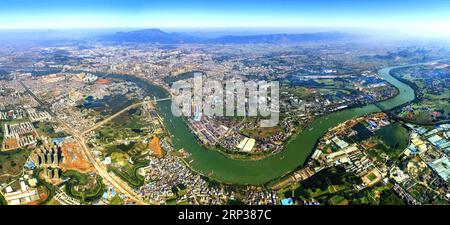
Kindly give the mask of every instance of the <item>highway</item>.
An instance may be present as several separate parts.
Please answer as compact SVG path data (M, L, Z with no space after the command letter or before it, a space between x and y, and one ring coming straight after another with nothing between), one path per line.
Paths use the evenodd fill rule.
M106 169L102 166L100 161L93 155L89 147L87 146L86 141L83 135L73 129L63 121L58 118L55 113L54 113L22 82L20 81L21 84L25 89L45 110L52 115L54 119L64 127L66 132L71 135L77 140L80 145L83 152L90 162L94 167L97 172L102 178L108 182L119 192L125 194L128 198L132 200L138 204L143 205L148 204L141 200L131 187L119 178L108 173ZM128 107L120 112L126 111L127 108L131 108L140 103L138 103ZM108 121L112 119L110 116L108 119ZM116 114L112 116L118 116L117 112ZM101 123L105 121L104 119ZM98 125L97 123L94 127Z

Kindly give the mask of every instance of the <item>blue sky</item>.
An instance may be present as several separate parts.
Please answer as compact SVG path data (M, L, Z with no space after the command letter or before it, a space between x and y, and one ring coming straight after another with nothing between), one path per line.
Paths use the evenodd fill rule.
M311 0L207 0L108 0L0 0L0 29L40 28L108 28L117 27L122 28L131 27L184 28L256 27L355 27L412 29L418 32L443 32L444 28L450 29L450 1L444 0Z

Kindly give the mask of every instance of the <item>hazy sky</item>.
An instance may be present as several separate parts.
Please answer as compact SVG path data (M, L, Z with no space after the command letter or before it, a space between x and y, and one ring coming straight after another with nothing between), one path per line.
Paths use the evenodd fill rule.
M0 0L0 29L46 28L108 28L117 27L121 28L130 27L181 28L189 27L200 28L227 27L360 27L396 29L411 33L431 35L450 35L450 1L446 0L314 0L307 1L295 0L168 0L144 1L140 0Z

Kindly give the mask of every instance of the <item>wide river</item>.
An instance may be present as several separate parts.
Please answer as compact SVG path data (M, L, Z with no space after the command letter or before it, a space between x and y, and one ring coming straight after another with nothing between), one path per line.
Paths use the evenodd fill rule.
M175 148L179 149L183 148L192 155L187 159L193 169L216 180L227 183L260 185L285 175L293 171L303 165L308 156L314 149L315 144L321 136L331 128L347 120L367 114L380 111L378 107L372 104L362 107L343 110L331 113L325 116L319 117L311 124L310 128L306 129L300 133L287 145L283 151L274 155L261 160L253 161L232 160L219 152L207 149L198 143L195 137L190 131L182 118L173 116L171 112L171 101L162 101L157 104L167 129L173 136L173 143ZM384 68L378 71L379 75L387 81L398 88L400 93L395 97L379 103L386 109L390 109L405 103L411 101L415 98L414 91L411 87L406 84L401 82L389 74L391 70L400 66ZM162 88L158 87L134 77L126 76L126 78L144 86L150 93L158 98L166 98L167 94ZM111 76L124 79L124 75L109 75ZM412 66L412 65L401 66L401 67Z

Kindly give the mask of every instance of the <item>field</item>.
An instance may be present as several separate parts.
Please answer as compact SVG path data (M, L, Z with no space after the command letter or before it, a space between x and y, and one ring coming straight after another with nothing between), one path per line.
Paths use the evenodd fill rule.
M110 199L109 204L112 205L121 205L123 203L123 199L118 195L116 194L115 196Z
M372 181L376 179L377 177L375 174L371 173L366 177L371 181Z
M403 201L396 196L392 191L388 185L375 185L364 189L360 191L356 190L353 185L360 182L360 179L351 174L345 172L343 168L334 167L325 169L314 175L314 177L301 182L300 184L295 184L290 187L280 190L279 195L280 198L292 198L297 202L301 204L304 201L311 201L313 198L321 204L330 205L340 205L373 204L403 204ZM386 197L386 199L381 198L381 196Z
M374 169L374 170L370 172L366 175L361 178L362 180L366 186L371 186L375 184L376 183L381 180L382 176L381 175L378 171Z
M67 182L65 188L66 193L70 196L78 199L85 203L94 201L101 198L101 197L104 192L104 185L101 177L97 175L95 176L88 175L82 174L76 171L71 170L64 173L62 178L71 178Z
M138 161L133 165L129 165L117 168L117 167L110 166L108 169L115 173L118 176L122 179L126 181L131 187L136 188L141 187L144 183L144 178L138 173L139 169L148 165L148 161Z
M143 160L143 157L150 154L150 150L154 151L156 155L162 156L163 152L160 146L158 137L152 137L151 130L152 124L149 122L147 117L143 115L141 109L132 109L127 112L120 115L102 127L97 132L97 136L95 140L96 145L100 146L104 157L111 157L111 163L108 167L108 170L114 173L129 184L131 187L136 188L142 186L144 182L144 180L142 176L137 173L139 169L147 165L147 161Z
M98 135L97 140L102 144L108 144L123 140L130 139L128 140L138 139L142 136L145 130L147 130L150 123L145 120L140 114L140 110L130 110L129 112L118 116L108 123L106 124L97 131Z
M289 92L296 96L297 97L301 99L304 99L305 101L309 99L313 99L315 95L313 90L303 87L297 87L295 88L289 88Z
M25 149L17 149L19 150L14 150L6 152L0 152L0 183L9 181L13 176L19 175L30 153L31 152Z
M342 196L338 195L337 195L330 197L329 203L332 205L348 205L349 201Z
M314 81L319 84L322 85L335 89L334 88L350 89L353 88L353 84L350 82L341 80L329 79L315 79Z
M414 67L410 67L394 70L394 75L401 78L407 83L414 88L417 98L414 102L406 106L396 110L396 113L401 117L410 121L425 125L438 123L448 121L450 120L450 89L448 85L450 72L449 67L445 68L435 68L427 66L416 66Z
M64 132L65 131L55 132L55 131L53 127L56 123L46 122L34 122L33 125L40 136L47 136L51 138L59 138L69 136L69 135Z
M88 172L92 169L90 164L86 157L82 154L80 147L76 142L65 141L62 145L61 148L62 153L64 157L64 162L60 164L61 169L64 171L72 170L76 170L82 172Z
M438 122L444 120L448 120L445 115L449 115L450 111L450 107L449 100L443 99L429 99L420 101L410 104L409 109L402 112L400 114L402 117L407 119L412 120L420 124L429 124Z
M103 117L107 117L114 114L118 112L124 108L139 101L135 98L129 99L127 96L119 94L121 95L106 96L102 99L94 99L90 96L87 97L82 105L77 106L80 110L87 109L93 109L92 115Z
M382 191L380 195L380 200L379 204L382 205L403 205L405 204L402 199L401 199L396 195L394 191L390 189L385 189L387 190Z

